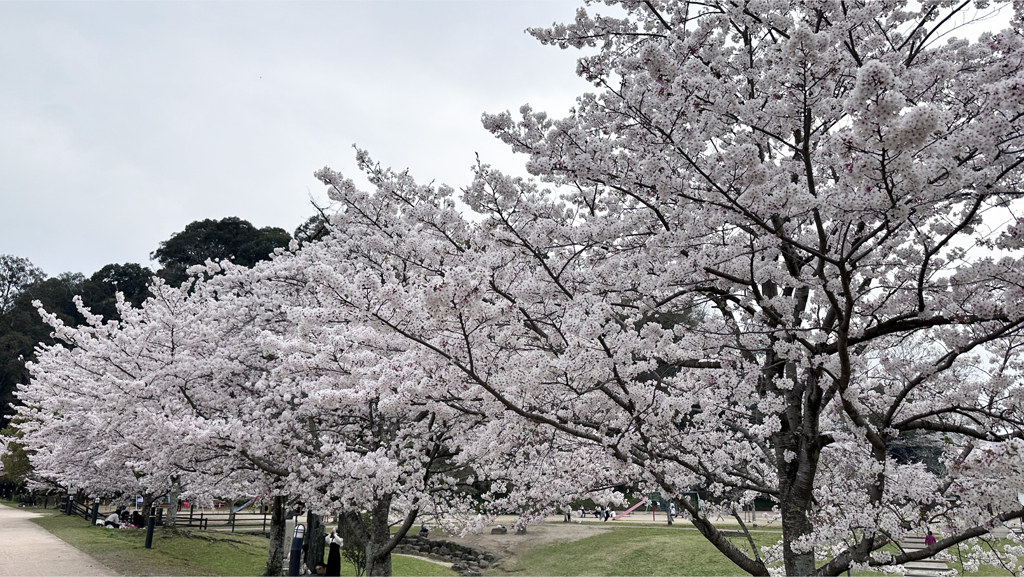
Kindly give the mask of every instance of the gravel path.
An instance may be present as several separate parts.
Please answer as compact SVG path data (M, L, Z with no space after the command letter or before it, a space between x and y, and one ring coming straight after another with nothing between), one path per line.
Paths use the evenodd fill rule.
M26 510L0 505L0 576L114 576L118 574L30 521L30 519L41 515Z

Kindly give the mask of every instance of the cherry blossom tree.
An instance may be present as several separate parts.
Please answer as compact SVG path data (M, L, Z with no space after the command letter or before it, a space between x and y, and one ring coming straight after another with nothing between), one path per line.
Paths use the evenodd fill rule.
M421 515L445 523L458 523L472 508L465 465L457 459L459 440L470 434L480 419L431 400L420 392L429 378L402 340L369 326L352 322L340 309L322 305L322 294L330 292L331 272L314 259L319 243L307 244L306 254L283 256L250 270L228 265L226 273L209 279L208 288L216 287L216 298L210 301L217 309L233 308L232 301L265 311L262 315L229 313L227 317L247 319L242 326L261 327L265 318L286 318L287 330L272 330L265 325L254 339L258 354L276 359L262 386L243 413L274 413L274 418L260 434L274 445L279 456L268 470L288 477L287 487L315 512L337 514L349 537L365 550L366 575L391 575L391 552Z
M251 269L224 262L193 271L202 277L177 289L157 279L150 289L154 296L138 308L119 302L119 320L105 321L79 305L88 322L77 328L67 327L54 315L41 311L63 344L40 348L31 383L18 393L25 406L19 418L38 473L96 495L141 491L199 496L248 495L273 496L275 512L266 574L280 574L284 550L284 500L296 497L319 513L338 513L349 532L366 550L367 575L391 575L390 553L421 514L452 524L474 509L467 486L474 476L457 457L458 443L480 421L478 417L429 400L418 392L426 379L420 364L404 359L410 354L400 340L324 310L308 280L308 260L282 257Z
M104 324L101 318L90 313L77 298L76 303L88 322L80 328L68 327L56 315L42 311L44 320L52 327L58 342L74 345L67 349L63 344L39 347L37 362L28 364L34 376L33 386L21 386L17 396L28 405L19 412L27 448L31 451L30 459L37 475L91 495L104 496L167 493L175 471L168 453L177 447L174 443L159 445L143 440L162 430L164 408L173 413L175 406L163 407L163 399L145 393L145 370L157 374L161 360L143 353L153 351L153 335L132 318L122 323ZM160 462L167 466L153 467Z
M374 351L394 351L375 372L402 371L415 386L402 392L412 405L424 405L460 424L461 431L453 436L449 446L458 448L455 463L471 468L475 477L493 486L478 505L484 513L518 511L524 521L536 520L584 495L608 502L617 498L611 489L628 479L619 460L609 458L601 444L593 444L585 451L578 438L541 426L527 414L508 413L500 400L461 387L466 376L446 359L423 354L422 346L376 310L383 292L395 296L422 288L421 282L433 283L451 265L459 266L458 253L471 244L472 228L455 206L450 187L418 186L407 173L397 174L378 168L364 151L358 152L358 162L378 189L377 195L357 191L352 182L326 169L318 174L326 182L332 182L331 198L340 204L331 219L331 231L325 238L277 261L277 267L294 260L294 267L305 272L305 282L315 297L316 306L302 309L308 327L330 327L335 342L342 342L368 359ZM431 311L413 298L400 313L407 321L417 322ZM457 307L470 304L466 299L453 299L448 304ZM436 294L442 305L447 294Z
M40 310L60 344L39 348L37 362L29 364L33 379L17 393L24 406L19 413L20 428L37 474L97 496L132 495L168 495L169 503L176 503L178 496L276 495L272 545L268 559L268 572L280 574L284 547L284 482L280 475L276 476L246 457L256 444L248 439L259 438L262 422L235 410L245 405L238 386L266 374L266 366L245 357L237 339L246 336L229 330L239 322L217 313L239 313L226 307L212 307L202 284L175 289L158 280L151 287L152 297L137 309L121 298L118 303L119 320L105 321L77 302L87 322L79 327L67 327L56 315ZM176 507L169 506L165 526L174 527Z
M987 3L926 1L617 2L614 17L579 12L574 23L532 31L544 44L600 48L579 60L578 72L598 88L561 121L532 110L483 116L485 127L521 154L540 182L509 177L481 163L460 198L452 188L417 185L408 174L379 169L363 151L357 157L376 190L366 193L329 168L318 173L338 207L328 234L247 271L210 262L207 272L225 272L146 302L135 326L126 308L120 324L90 322L79 348L112 346L96 356L55 350L53 366L22 393L36 407L65 394L64 408L27 415L39 423L67 413L106 432L106 414L130 408L180 443L180 450L152 453L161 474L246 471L264 491L300 496L319 510L342 510L365 541L369 574L389 574L393 521L405 532L419 514L468 504L455 488L470 464L478 476L499 478L500 503L543 511L581 493L625 482L670 494L709 543L748 574L835 575L850 569L886 569L988 536L994 527L1022 518L1020 455L1024 445L1021 369L1024 225L1018 219L1024 90L1021 4L1014 4L1011 28L970 42L950 37L966 13ZM775 548L731 541L712 519L727 513L746 531L739 509L759 495L774 500L784 533ZM1018 544L967 555L967 567L984 560L1017 564L1024 551ZM940 541L919 552L900 549L900 539L927 526L939 529ZM59 389L63 370L71 378L96 381L90 400ZM89 370L95 358L132 360ZM693 489L704 492L706 508L685 498ZM161 303L182 303L165 315ZM463 215L458 199L477 214Z
M578 72L597 86L561 121L523 106L519 120L507 113L484 116L484 126L530 160L526 167L552 189L481 166L460 199L480 216L463 217L452 189L418 186L406 175L380 169L358 154L377 191L368 194L328 168L318 173L339 206L334 236L360 237L362 253L324 243L319 261L335 275L326 288L350 318L403 338L434 376L432 398L452 397L455 404L510 423L526 421L619 463L618 474L672 494L703 537L749 574L836 575L849 569L893 567L971 541L1024 514L1016 495L1024 489L1019 462L1024 443L1024 397L1019 380L1023 320L1020 201L1024 88L1021 4L1014 4L1011 28L968 41L951 37L963 16L986 2L651 2L619 1L615 17L579 11L575 23L532 31L542 42L563 47L599 46L598 53L580 58ZM764 549L728 540L712 519L716 511L731 514L745 530L739 509L761 494L774 500L784 532L778 547ZM939 529L939 542L915 553L898 547L903 536L928 526ZM1004 561L1015 564L1024 551L1018 544L998 551ZM683 494L703 490L711 506L700 509Z

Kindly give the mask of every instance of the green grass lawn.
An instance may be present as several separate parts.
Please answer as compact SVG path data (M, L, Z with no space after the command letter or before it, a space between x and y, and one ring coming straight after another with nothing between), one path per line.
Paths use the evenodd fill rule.
M201 531L188 531L191 537L158 530L154 533L153 549L144 549L145 530L119 530L96 527L78 517L69 517L50 509L32 508L45 516L31 520L61 539L93 557L106 566L124 575L162 575L183 576L206 575L262 575L265 569L269 540L263 537L239 534ZM393 556L393 574L397 577L425 576L432 577L454 577L456 573L440 565L411 557ZM355 576L354 568L348 562L342 562L342 575Z
M679 575L700 576L743 576L747 574L729 561L694 530L660 528L620 527L599 535L568 543L556 543L537 547L526 552L512 565L507 564L487 570L486 574L496 576L510 575L589 576ZM753 533L757 547L775 544L780 536L779 532L761 531ZM986 577L1012 575L1001 568L982 565L977 573L966 574ZM749 545L745 538L729 538L733 543L749 552ZM962 574L962 568L958 562L950 562L949 567ZM853 575L872 576L882 575L876 572L861 572Z
M1000 567L989 565L979 565L977 573L966 573L966 575L975 575L983 577L993 577L1012 576L1012 573ZM958 574L964 574L962 565L959 560L957 548L953 547L946 551L953 556L953 560L946 564ZM997 550L1002 551L1003 546L1013 544L1009 539L1004 539L1000 540L994 540L993 543ZM965 552L970 548L965 544L963 547Z
M509 575L605 576L662 575L719 576L746 574L725 558L698 533L692 530L661 528L630 528L614 529L596 536L568 543L557 543L537 547L528 551L513 565L488 570L488 575ZM760 532L755 534L755 542L759 547L777 542L779 532ZM744 538L734 538L734 543L749 550L749 546Z
M154 534L153 549L144 549L145 531L109 529L92 526L83 519L59 514L49 514L32 521L117 572L126 575L258 575L264 572L269 541L263 537L234 534L210 534L208 538L204 532L195 532L193 538L157 530Z
M680 528L619 527L604 533L574 542L543 545L527 551L520 557L488 570L487 575L613 576L654 575L727 576L745 574L715 550L697 531ZM45 516L32 521L123 575L261 575L265 567L268 543L267 538L239 534L194 531L190 537L156 531L152 550L144 549L145 532L141 530L110 530L91 526L81 518L64 516L51 509L36 509ZM393 572L396 577L422 576L455 577L456 573L438 564L403 556L393 556ZM778 531L758 531L753 534L758 547L774 544L779 538ZM1002 569L983 565L975 575L984 576L1011 575ZM349 563L342 563L342 575L354 576L354 569ZM737 546L749 551L746 538L730 538ZM958 562L951 562L948 566L958 572L963 571Z

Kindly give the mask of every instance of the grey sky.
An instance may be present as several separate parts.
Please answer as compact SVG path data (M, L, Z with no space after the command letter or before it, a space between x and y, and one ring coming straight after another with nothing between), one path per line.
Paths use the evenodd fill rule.
M517 173L523 163L480 127L480 113L516 109L525 102L560 117L589 86L574 75L576 53L541 46L523 29L572 19L577 1L479 0L475 1L255 3L231 2L0 3L0 251L28 258L52 276L67 271L90 274L108 262L149 264L148 255L159 243L195 219L239 216L258 226L280 226L290 231L312 213L308 197L325 198L324 189L311 175L324 164L355 176L352 143L367 149L382 165L410 169L417 180L467 185L475 151L487 162Z

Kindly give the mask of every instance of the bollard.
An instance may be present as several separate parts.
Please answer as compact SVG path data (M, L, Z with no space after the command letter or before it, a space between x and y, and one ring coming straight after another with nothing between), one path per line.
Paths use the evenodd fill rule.
M151 549L152 547L153 534L156 520L155 507L152 507L148 519L147 525L147 529L145 541L145 549Z
M91 515L91 523L94 527L98 519L98 515L100 502L100 500L98 497L94 499Z
M289 577L295 577L300 575L301 556L302 546L305 527L301 524L297 524L295 528L291 548L289 559Z

